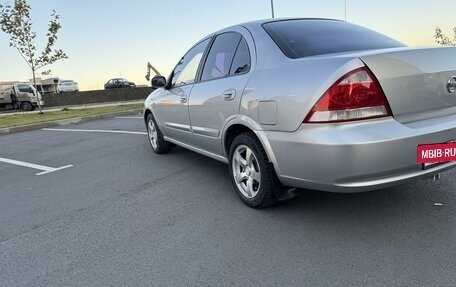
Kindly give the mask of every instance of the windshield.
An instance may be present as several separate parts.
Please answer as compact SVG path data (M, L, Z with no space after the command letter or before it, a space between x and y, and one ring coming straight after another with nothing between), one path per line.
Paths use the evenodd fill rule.
M317 55L342 52L363 50L402 47L406 45L374 31L346 22L334 20L312 19L300 19L298 20L288 20L271 22L263 24L263 27L286 56L290 58L299 58Z

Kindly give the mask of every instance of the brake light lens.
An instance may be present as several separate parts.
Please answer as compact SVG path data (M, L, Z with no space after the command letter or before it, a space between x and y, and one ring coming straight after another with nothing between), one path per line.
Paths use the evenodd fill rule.
M365 66L348 73L330 87L314 106L306 117L303 123L315 123L338 122L385 117L392 116L391 110L384 94L378 82L375 77Z

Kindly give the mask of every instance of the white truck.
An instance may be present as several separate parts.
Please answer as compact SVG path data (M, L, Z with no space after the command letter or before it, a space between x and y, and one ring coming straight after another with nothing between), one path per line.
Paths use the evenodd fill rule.
M23 111L31 111L35 109L38 105L38 100L41 106L45 105L43 103L41 95L33 86L27 83L16 83L6 87L2 87L0 90L0 109L19 109Z

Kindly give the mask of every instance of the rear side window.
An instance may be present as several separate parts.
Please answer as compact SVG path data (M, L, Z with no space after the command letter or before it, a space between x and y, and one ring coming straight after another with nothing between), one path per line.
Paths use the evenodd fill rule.
M248 47L246 42L244 38L242 38L238 46L229 74L232 75L246 73L250 70L250 55Z
M202 81L225 77L229 75L230 69L235 53L240 41L242 36L240 34L232 32L228 32L217 36L208 54L202 73L201 79Z
M331 20L303 19L301 20L288 20L265 23L263 27L269 35L279 47L286 56L290 58L299 58L317 55L353 51L375 49L402 47L406 45L379 33L357 25L341 21Z

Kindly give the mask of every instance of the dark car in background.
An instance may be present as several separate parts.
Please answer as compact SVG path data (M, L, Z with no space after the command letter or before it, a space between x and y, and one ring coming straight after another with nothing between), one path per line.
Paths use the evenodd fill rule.
M129 81L123 78L113 78L115 79L110 79L104 86L105 89L120 88L127 88L136 87L135 83Z

